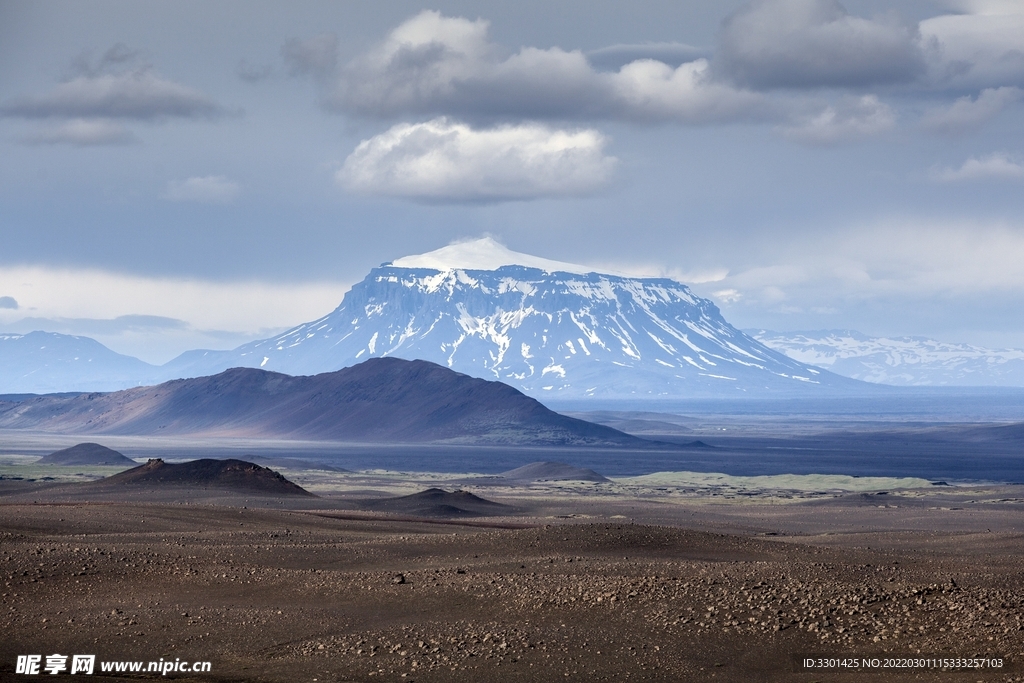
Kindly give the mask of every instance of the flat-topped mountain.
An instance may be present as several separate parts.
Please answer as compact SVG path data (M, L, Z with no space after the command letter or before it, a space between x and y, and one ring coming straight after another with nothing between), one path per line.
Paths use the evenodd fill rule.
M169 487L209 487L276 495L314 496L273 470L249 462L233 459L202 459L175 464L167 463L161 459L152 459L143 465L89 484L92 488L106 488L123 486L156 488Z
M501 381L541 400L595 397L637 399L778 394L881 390L807 365L771 349L730 325L713 302L695 295L687 286L671 279L633 277L597 272L580 266L513 252L488 238L399 259L374 269L348 292L336 311L270 339L255 341L230 351L190 351L162 368L181 377L209 374L234 366L256 367L292 374L313 374L339 369L376 356L428 360L475 377Z
M251 368L235 368L216 375L103 394L84 394L73 397L43 397L0 406L0 428L29 428L53 432L134 435L189 435L265 437L386 443L417 443L428 442L639 447L651 447L655 444L606 427L555 413L510 386L467 376L429 362L376 358L336 372L296 377Z

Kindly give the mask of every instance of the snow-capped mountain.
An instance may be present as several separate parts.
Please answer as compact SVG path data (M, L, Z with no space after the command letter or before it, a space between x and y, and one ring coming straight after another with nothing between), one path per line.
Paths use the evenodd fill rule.
M775 391L805 391L810 387L850 386L850 381L810 367L770 349L729 325L712 302L694 295L685 285L664 278L638 278L594 272L584 267L512 252L488 237L397 260L374 269L348 292L339 307L330 314L273 338L249 343L229 352L189 352L164 368L177 376L200 376L236 366L256 367L298 376L333 371L379 355L429 360L468 375L505 382L535 397L677 397Z
M905 386L995 386L1024 387L1024 350L1010 349L992 350L964 344L951 344L920 337L871 337L851 330L828 330L782 333L763 330L748 330L749 334L766 345L794 359L829 370L834 373L869 382Z
M143 383L156 377L161 369L133 357L118 354L91 338L37 331L26 334L0 334L0 394L63 392L68 391L104 391L121 389Z

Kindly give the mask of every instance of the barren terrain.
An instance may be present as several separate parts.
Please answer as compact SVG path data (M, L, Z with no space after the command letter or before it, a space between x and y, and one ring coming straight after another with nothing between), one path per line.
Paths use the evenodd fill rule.
M932 488L818 495L718 496L623 489L587 482L473 489L477 495L511 506L501 517L433 518L363 509L361 500L418 491L438 483L383 473L360 476L321 472L293 478L324 497L292 500L211 490L165 489L130 496L76 495L72 485L0 481L0 577L2 584L0 678L30 681L13 673L17 654L97 654L97 661L177 659L212 662L208 675L169 674L181 680L332 681L599 681L1024 680L1019 664L1024 653L1023 487ZM846 657L889 654L1004 657L1004 669L955 672L908 670L848 674L796 671L793 656L815 653ZM97 671L93 680L121 680Z

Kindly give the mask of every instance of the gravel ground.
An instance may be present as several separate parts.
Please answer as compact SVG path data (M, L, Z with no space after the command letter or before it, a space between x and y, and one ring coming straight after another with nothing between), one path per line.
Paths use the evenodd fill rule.
M700 507L686 508L686 527L531 517L483 520L495 528L369 516L362 519L316 511L256 509L226 501L224 505L132 503L0 504L0 634L0 679L33 680L13 673L17 654L97 654L97 660L211 661L210 674L165 676L179 680L326 681L816 681L1023 681L1024 544L1018 532L865 532L842 541L700 531ZM1004 670L956 672L909 670L865 673L797 672L793 656L815 654L857 658L884 654L1005 657ZM93 680L125 680L96 672ZM806 514L823 515L820 505Z

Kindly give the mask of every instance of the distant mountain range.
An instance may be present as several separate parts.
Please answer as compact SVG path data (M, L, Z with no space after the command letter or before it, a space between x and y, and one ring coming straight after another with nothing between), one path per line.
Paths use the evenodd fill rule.
M746 330L750 335L762 343L796 360L848 377L869 382L901 386L965 386L1024 387L1024 349L989 349L963 344L951 344L920 337L873 337L849 330L827 330L796 332L776 332L765 330Z
M37 331L26 334L0 334L0 394L72 392L79 391L112 391L161 379L162 369L133 357L116 353L97 341L87 337Z
M870 387L794 359L772 349L730 325L711 301L694 295L686 286L666 278L640 278L594 272L584 267L513 252L488 237L397 260L374 269L348 292L334 312L272 338L252 342L229 351L190 350L160 368L116 354L87 338L38 333L0 337L0 394L125 388L178 378L208 376L233 367L258 368L293 375L312 375L342 369L376 356L428 360L468 375L506 383L536 398L580 399L585 398L637 399L767 395L805 395L871 391Z
M502 383L472 378L426 361L378 358L333 373L295 377L257 369L235 368L216 375L106 393L88 393L71 397L45 396L14 402L0 402L0 428L37 430L54 433L118 435L188 435L329 440L366 443L439 443L646 448L659 446L608 427L553 413L539 402Z

